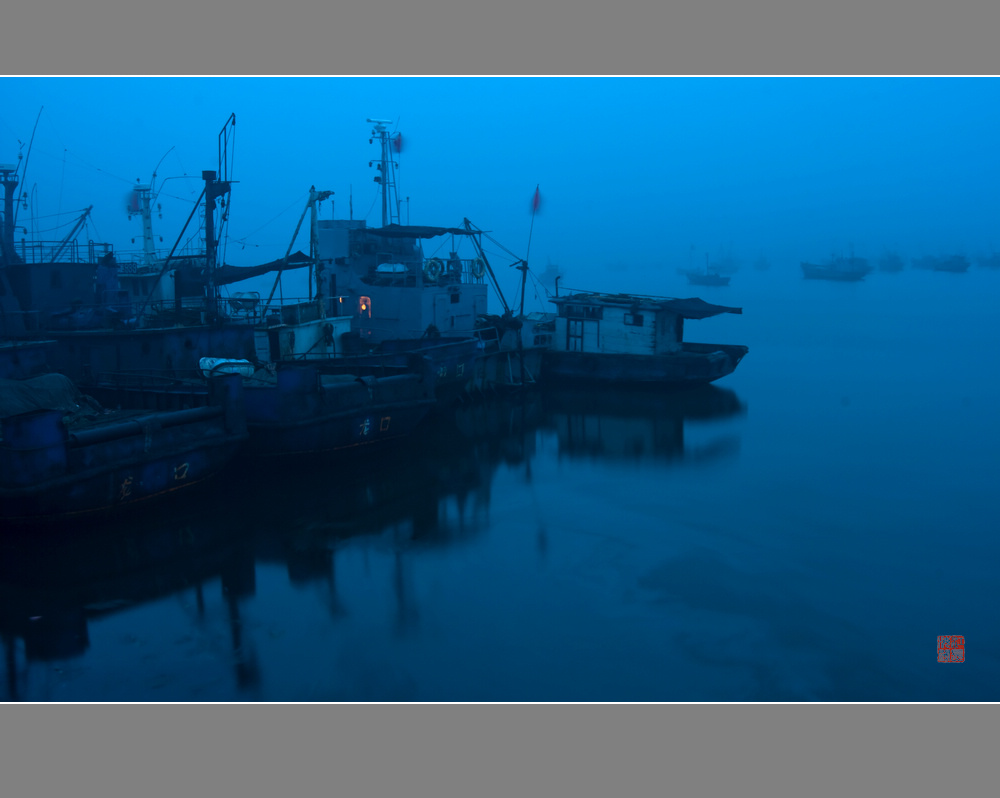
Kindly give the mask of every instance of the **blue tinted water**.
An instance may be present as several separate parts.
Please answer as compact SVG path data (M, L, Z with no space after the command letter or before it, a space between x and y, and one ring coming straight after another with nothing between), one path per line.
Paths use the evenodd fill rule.
M1000 340L995 309L1000 273L978 268L961 275L930 272L874 273L858 285L804 281L792 266L767 272L739 271L728 288L698 288L705 300L744 307L744 314L688 323L688 339L748 344L750 355L715 389L678 399L606 393L543 393L525 401L478 404L432 422L408 443L376 457L243 468L201 494L123 519L27 537L5 530L0 551L0 629L3 639L6 700L44 701L996 701L1000 659L997 498L1000 481ZM965 635L966 662L946 665L936 662L937 635ZM648 292L690 295L685 287L665 286Z

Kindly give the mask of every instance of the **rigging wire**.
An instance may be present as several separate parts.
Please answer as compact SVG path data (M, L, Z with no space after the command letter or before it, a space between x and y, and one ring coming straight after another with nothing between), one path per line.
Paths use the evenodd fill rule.
M28 150L24 163L24 170L21 176L22 182L26 176L28 162L30 158L32 146L37 128L44 107L43 105L40 109L34 125L31 137L29 141ZM14 209L14 223L16 226L19 205L15 204ZM18 166L20 167L20 162Z
M303 200L302 198L309 195L299 194L295 200L284 209L262 225L242 238L238 239L233 239L235 243L239 243L245 247L250 238L277 220L282 216L289 212L292 208L301 206ZM259 246L259 244L250 244L250 246Z

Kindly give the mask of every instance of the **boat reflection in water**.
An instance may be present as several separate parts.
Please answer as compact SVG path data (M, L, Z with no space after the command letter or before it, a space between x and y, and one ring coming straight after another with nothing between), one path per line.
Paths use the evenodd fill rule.
M113 614L186 592L192 600L192 623L197 626L206 622L206 588L212 581L219 584L229 636L229 658L239 689L250 689L260 681L256 653L242 638L240 604L255 593L255 574L252 542L191 501L177 501L169 508L150 515L139 528L134 515L105 523L99 528L69 521L41 528L8 530L0 542L0 629L6 661L7 700L59 700L57 696L37 696L30 678L33 664L57 663L93 655L89 625Z
M296 460L295 467L250 461L205 488L138 520L133 516L110 520L99 529L71 523L31 532L6 529L0 536L0 629L5 661L6 701L275 700L408 700L435 695L430 672L414 682L408 674L422 659L408 660L401 646L431 645L453 592L474 589L475 562L506 532L504 513L490 510L495 490L500 511L521 500L510 491L530 490L532 462L551 455L538 441L557 437L559 456L676 459L698 453L685 450L685 422L736 415L743 407L731 391L710 386L670 395L594 391L533 393L434 413L408 438L350 461ZM445 637L463 640L484 624L505 623L502 603L493 619L476 617L473 628L451 630ZM546 531L540 527L538 549L546 546Z
M718 420L743 413L744 407L733 391L706 384L686 391L590 389L582 391L550 390L545 393L546 416L558 435L560 455L630 461L695 459L712 457L732 452L738 448L738 438L722 436L694 449L685 447L685 422Z

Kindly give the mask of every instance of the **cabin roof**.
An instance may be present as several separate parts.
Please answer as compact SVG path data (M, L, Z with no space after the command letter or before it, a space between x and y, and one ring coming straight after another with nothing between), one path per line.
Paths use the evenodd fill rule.
M628 294L608 294L584 292L549 299L556 305L567 304L613 306L650 311L665 310L687 319L701 319L725 313L742 314L742 308L729 307L708 303L699 298L676 298L647 296Z

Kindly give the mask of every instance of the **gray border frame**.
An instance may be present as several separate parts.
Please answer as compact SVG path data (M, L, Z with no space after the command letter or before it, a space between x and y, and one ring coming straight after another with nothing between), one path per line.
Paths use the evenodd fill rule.
M4 706L0 729L0 757L5 795L92 795L402 795L779 795L980 794L1000 730L993 705L680 705L301 705ZM119 0L91 4L22 4L4 11L0 37L1 69L8 75L212 74L437 75L728 74L997 74L992 48L1000 7L962 2L929 7L901 2L815 4L708 0L686 9L649 0L599 6L559 0L541 4L395 3L345 7L311 0L294 5L172 3L141 7Z

